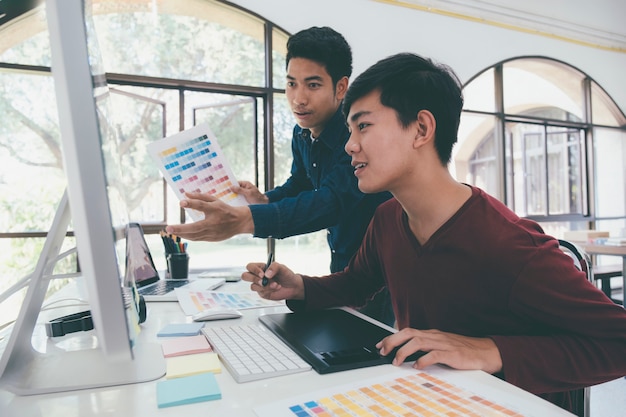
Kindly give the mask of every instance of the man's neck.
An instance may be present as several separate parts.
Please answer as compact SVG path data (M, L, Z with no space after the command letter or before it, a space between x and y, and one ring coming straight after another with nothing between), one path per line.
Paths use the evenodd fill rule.
M407 214L411 230L421 245L425 244L435 232L449 220L463 205L471 196L472 192L469 187L450 178L450 181L446 181L428 189L422 192L409 202L404 202L399 200Z

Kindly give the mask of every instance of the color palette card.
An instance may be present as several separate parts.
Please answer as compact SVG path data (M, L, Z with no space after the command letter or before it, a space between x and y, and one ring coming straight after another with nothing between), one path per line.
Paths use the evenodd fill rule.
M206 123L194 127L151 143L147 147L149 153L156 163L167 182L179 199L186 199L184 192L194 192L205 193L217 198L231 205L239 206L248 204L244 197L231 191L231 187L237 184L234 174L221 149L215 136ZM189 209L185 210L195 222L204 218L204 213Z
M177 337L165 339L161 342L163 353L165 358L200 353L207 352L211 352L212 349L208 341L204 335L200 334L195 336Z
M267 307L274 307L284 305L285 301L278 301L263 299L255 292L250 291L244 292L227 292L190 290L185 288L175 288L176 294L181 308L186 315L193 315L208 309L215 309L238 310Z
M209 372L216 373L221 373L221 364L218 355L215 353L198 353L200 354L195 354L171 357L166 359L166 379L172 379Z
M206 401L221 399L221 391L213 373L205 373L201 374L169 380L159 381L156 386L157 392L157 400L158 408L162 408Z
M427 372L405 367L393 373L344 385L329 388L255 407L254 411L258 417L319 417L342 416L364 417L381 416L418 416L433 417L440 416L542 417L546 415L546 407L538 411L523 395L518 388L512 387L516 392L495 389L490 385L483 385L480 381L465 377L457 371L433 368ZM549 407L559 411L558 407L548 404ZM563 410L563 415L569 414Z

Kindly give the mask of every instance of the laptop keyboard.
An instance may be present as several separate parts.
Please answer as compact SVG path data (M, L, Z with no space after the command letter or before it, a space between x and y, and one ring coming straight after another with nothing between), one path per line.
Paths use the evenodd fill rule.
M277 337L262 325L258 324L221 327L206 327L202 330L215 352L217 352L222 362L234 378L239 383L296 373L310 370L311 366L303 360Z
M160 280L152 285L145 287L139 288L138 291L140 295L163 295L168 293L176 288L186 285L190 282L184 279L179 280Z

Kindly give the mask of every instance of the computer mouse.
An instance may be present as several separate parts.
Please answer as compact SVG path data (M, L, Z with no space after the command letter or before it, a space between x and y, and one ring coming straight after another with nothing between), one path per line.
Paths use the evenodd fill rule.
M417 351L407 356L404 362L414 362L418 360L421 356L423 356L429 352L423 351ZM402 345L393 349L391 353L387 355L385 355L389 358L390 362L395 358L397 352L402 346Z
M207 321L216 320L233 319L240 318L244 315L240 311L236 310L228 309L207 309L196 314L192 316L193 321Z

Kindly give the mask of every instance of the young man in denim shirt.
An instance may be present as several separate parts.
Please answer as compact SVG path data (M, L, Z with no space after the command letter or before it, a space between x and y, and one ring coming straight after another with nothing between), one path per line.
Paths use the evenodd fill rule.
M206 194L188 194L188 199L181 202L182 207L204 211L205 219L191 224L167 227L167 231L190 240L222 241L237 234L252 233L255 237L279 239L326 229L331 255L330 272L342 271L359 246L376 207L391 197L389 193L364 194L359 189L349 155L343 151L349 135L341 109L352 71L352 56L350 47L342 35L327 27L311 27L290 37L287 44L287 72L286 97L297 122L293 130L292 147L293 160L290 176L284 184L264 194L250 182L242 181L233 191L244 195L250 206L233 207ZM393 324L394 320L386 291L384 290L362 311L388 324Z

